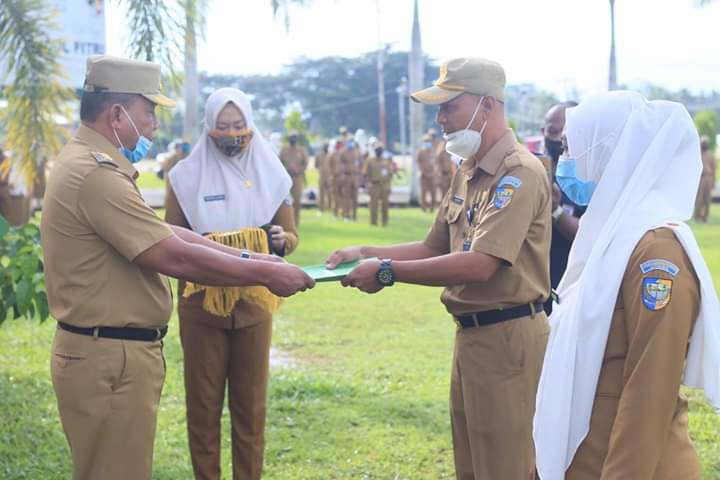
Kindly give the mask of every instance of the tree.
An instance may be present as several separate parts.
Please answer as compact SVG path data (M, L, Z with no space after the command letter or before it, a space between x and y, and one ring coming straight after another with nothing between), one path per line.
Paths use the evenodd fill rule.
M11 162L6 162L21 173L29 190L33 184L39 164L57 152L68 134L67 130L58 123L58 117L69 118L68 105L73 96L72 91L60 83L65 76L58 59L61 55L62 43L50 37L49 33L56 28L52 18L54 13L43 0L3 0L0 4L0 65L4 62L9 79L2 95L7 99L7 108L0 113L7 130L5 146L13 152Z

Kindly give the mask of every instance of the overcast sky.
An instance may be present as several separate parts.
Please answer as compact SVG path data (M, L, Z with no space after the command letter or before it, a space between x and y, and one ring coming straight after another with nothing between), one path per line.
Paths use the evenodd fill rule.
M419 0L423 46L426 54L437 60L466 55L480 56L497 60L505 67L509 83L533 82L562 96L576 86L584 95L606 88L610 37L609 1L603 0ZM377 0L310 0L308 7L292 7L290 28L287 32L282 17L273 19L269 0L209 0L207 34L199 49L199 68L204 71L242 75L260 73L277 73L282 66L301 56L316 58L329 55L354 56L378 48ZM707 7L698 7L698 0L616 0L618 81L630 85L651 82L673 89L686 87L696 91L720 90L720 0ZM394 50L408 50L410 46L413 0L379 0L381 42L390 44ZM108 1L107 46L109 54L125 54L124 15Z

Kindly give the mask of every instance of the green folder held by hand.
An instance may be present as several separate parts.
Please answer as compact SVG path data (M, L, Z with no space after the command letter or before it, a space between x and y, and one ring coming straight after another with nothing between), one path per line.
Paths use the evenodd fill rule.
M340 264L333 270L325 268L325 265L319 265L304 267L301 269L317 282L322 282L337 281L341 280L346 276L361 262L358 261Z

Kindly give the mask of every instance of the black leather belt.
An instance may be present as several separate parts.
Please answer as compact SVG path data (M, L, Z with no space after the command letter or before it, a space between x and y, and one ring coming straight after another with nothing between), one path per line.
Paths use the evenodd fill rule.
M86 328L74 326L63 322L58 322L58 327L72 333L96 337L115 339L142 341L157 341L163 339L167 332L168 328L164 327L156 329L150 329L126 327L102 327Z
M537 303L520 305L520 306L507 309L492 310L467 314L459 316L454 316L456 323L463 328L469 328L489 325L522 317L535 315L543 312L543 303Z

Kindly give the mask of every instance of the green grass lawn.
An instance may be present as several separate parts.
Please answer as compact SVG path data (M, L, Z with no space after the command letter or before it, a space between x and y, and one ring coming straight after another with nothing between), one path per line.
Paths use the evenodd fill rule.
M431 479L454 478L448 407L448 388L454 326L438 299L441 289L399 285L372 297L332 284L319 284L314 290L291 298L283 307L274 324L274 346L295 359L294 365L273 368L269 396L265 477L269 479ZM0 479L59 479L70 477L69 453L58 417L49 374L49 352L55 322L40 324L11 320L0 327L0 434ZM332 249L354 243L392 243L422 239L433 217L415 209L393 210L389 229L369 228L367 210L361 209L359 223L343 223L327 215L318 218L313 210L303 210L300 248L289 260L302 265L320 263ZM186 438L182 359L175 317L166 342L167 376L160 407L155 453L155 479L187 479L192 477ZM697 392L691 392L691 433L703 461L704 479L720 479L720 420ZM694 227L717 283L720 287L720 206L716 206L711 224ZM229 421L224 414L223 465L225 478L230 478Z

